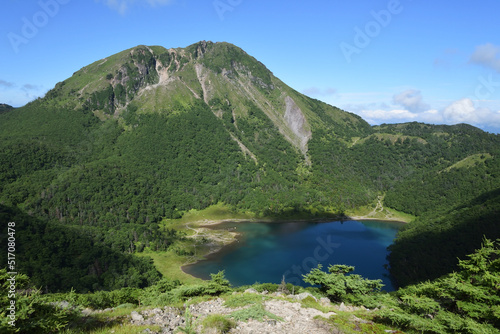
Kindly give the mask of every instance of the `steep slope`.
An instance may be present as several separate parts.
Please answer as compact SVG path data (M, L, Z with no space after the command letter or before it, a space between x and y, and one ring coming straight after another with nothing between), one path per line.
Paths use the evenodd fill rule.
M453 207L441 213L435 213L424 215L407 226L400 233L394 244L389 248L393 251L390 256L391 264L391 272L399 284L403 286L427 280L435 279L458 269L457 258L463 259L470 252L480 248L484 238L495 240L500 238L499 216L500 212L500 187L494 191L485 193L478 197L459 206Z

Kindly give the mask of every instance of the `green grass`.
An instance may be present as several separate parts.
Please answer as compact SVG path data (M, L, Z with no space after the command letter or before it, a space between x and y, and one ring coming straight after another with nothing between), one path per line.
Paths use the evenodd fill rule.
M390 208L384 206L382 211L374 214L370 215L375 208L376 203L366 206L358 207L358 208L346 211L346 215L352 217L365 217L371 219L375 219L391 221L396 221L408 223L412 222L416 217L413 215L409 214Z
M139 256L147 256L152 258L157 269L163 276L173 280L178 280L185 284L198 284L205 281L201 280L203 279L196 278L186 273L181 270L181 266L186 264L187 256L180 256L170 250L165 252L147 252L136 254Z
M393 145L399 140L403 141L407 139L414 140L414 139L423 144L427 144L427 141L419 137L399 134L380 133L376 133L356 141L351 146L363 144L364 143L368 140L374 138L380 141L390 141Z
M129 318L128 317L133 310L139 312L147 308L130 305L125 305L119 307L114 308L110 311L99 313L93 313L90 317L76 321L77 322L71 324L67 329L61 332L64 334L74 334L81 333L96 334L113 333L117 334L142 333L148 328L153 331L160 331L160 326L155 325L139 326L130 324Z
M336 310L332 307L326 307L318 303L314 298L310 297L307 297L301 301L301 303L302 307L307 308L312 308L320 311L324 313L335 311Z
M492 155L488 153L477 153L479 154L474 154L467 157L457 162L443 171L448 172L455 167L456 169L463 168L467 169L470 168L474 167L479 164L483 163L487 160L492 158Z
M366 311L352 312L340 312L336 311L337 315L332 316L324 321L332 325L343 333L346 334L372 333L377 334L387 334L386 330L395 330L387 326L379 323L373 322L373 320L376 315L372 312L370 313ZM362 319L368 323L359 322L355 321L356 317L357 318ZM394 333L405 334L401 331L397 331Z
M154 332L159 332L161 329L161 327L157 325L152 325L140 326L129 324L119 324L108 326L102 328L83 332L80 330L69 330L62 333L71 334L83 333L94 334L107 334L111 333L118 334L139 334L146 333L144 330L149 329Z
M191 210L184 213L182 218L178 219L166 219L161 222L169 228L181 228L185 227L185 224L200 224L225 220L251 220L255 219L255 214L248 212L237 212L233 210L228 206L220 202L219 204L213 205L202 210Z
M237 321L248 321L249 319L253 319L261 322L265 319L272 319L280 321L283 321L283 319L264 309L264 306L261 304L256 304L241 310L235 311L231 313L230 317L234 318Z
M224 306L231 308L241 307L253 304L257 304L261 303L265 299L269 299L269 297L265 297L259 294L245 293L241 294L231 295L225 298L225 301Z

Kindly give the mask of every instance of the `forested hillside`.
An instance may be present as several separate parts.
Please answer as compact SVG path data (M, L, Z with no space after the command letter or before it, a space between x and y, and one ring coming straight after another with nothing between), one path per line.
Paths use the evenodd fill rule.
M265 66L236 46L226 43L199 42L186 48L167 49L157 46L139 46L95 62L75 72L73 76L59 83L43 97L20 108L0 107L0 203L8 218L18 220L21 229L31 230L32 243L18 269L31 275L33 281L51 291L67 290L72 286L79 291L148 285L157 279L150 263L138 260L133 254L148 249L155 251L169 249L184 237L180 231L160 228L162 219L182 217L187 211L224 203L235 212L250 212L256 217L293 217L297 215L343 216L384 196L386 206L418 217L400 236L393 247L391 264L394 275L402 285L449 273L455 266L457 256L472 253L486 236L491 239L499 238L497 191L500 187L500 136L487 133L468 125L440 126L412 123L372 127L358 116L302 95L280 81ZM81 278L81 282L54 285L54 277L42 269L49 265L67 277ZM58 231L52 248L47 246L52 232L41 238L43 231ZM441 267L431 261L439 253L444 258ZM65 245L73 245L70 252L56 253ZM113 267L111 258L124 265ZM70 255L82 251L82 259ZM58 254L51 259L47 252ZM408 272L405 267L420 269Z

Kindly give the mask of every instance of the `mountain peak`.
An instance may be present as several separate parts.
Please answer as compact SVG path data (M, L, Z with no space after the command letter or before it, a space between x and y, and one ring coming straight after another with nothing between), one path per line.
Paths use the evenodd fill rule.
M275 77L271 71L262 63L237 46L226 42L213 42L204 40L182 48L173 48L167 49L161 46L152 46L140 45L97 61L79 70L70 78L57 84L55 88L47 93L45 101L52 104L57 100L59 105L92 112L102 120L112 118L121 119L128 109L138 113L174 113L200 102L204 103L225 126L233 139L237 141L243 152L254 154L244 142L240 124L256 117L261 118L260 122L274 125L279 132L308 163L308 143L312 136L312 127L336 128L335 133L341 135L346 124L355 129L365 129L370 127L358 117L318 101L312 100L294 90ZM349 137L345 140L350 141L350 130Z

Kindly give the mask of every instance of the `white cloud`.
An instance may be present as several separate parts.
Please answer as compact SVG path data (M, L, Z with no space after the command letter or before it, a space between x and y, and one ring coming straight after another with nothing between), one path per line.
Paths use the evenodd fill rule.
M475 107L474 102L470 99L466 98L453 103L444 109L443 114L445 122L451 124L462 123L466 123L481 127L500 127L500 113L487 108L479 108Z
M146 4L152 7L162 6L170 4L174 0L102 0L107 6L114 10L118 11L122 15L126 13L133 4ZM96 0L99 1L101 0Z
M362 117L371 124L392 123L399 123L415 121L433 124L451 124L465 123L495 132L500 133L500 111L496 112L489 108L476 107L471 99L466 98L453 102L441 110L431 109L419 112L413 112L407 109L401 109L392 107L368 109L364 108L346 108L347 111L354 112Z
M469 60L470 63L478 64L495 70L500 73L500 47L489 43L483 45L477 46L474 52L471 56Z
M420 91L412 89L409 89L393 96L393 101L394 103L403 107L413 112L421 112L429 109L431 107L424 103L422 95Z
M443 115L447 121L454 123L477 123L478 119L476 112L476 109L471 99L462 99L462 100L456 101L444 109Z
M362 110L356 113L365 119L365 120L371 124L391 123L398 122L414 121L418 116L418 115L407 110L400 109L388 110L376 109L374 110Z

